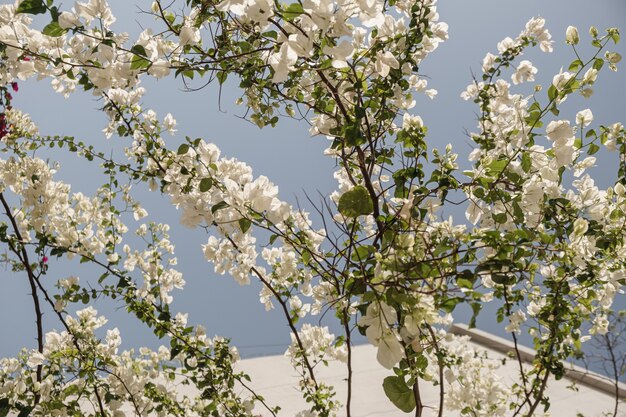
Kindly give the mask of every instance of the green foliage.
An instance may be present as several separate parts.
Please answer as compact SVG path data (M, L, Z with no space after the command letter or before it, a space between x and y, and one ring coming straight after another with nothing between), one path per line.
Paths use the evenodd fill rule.
M416 407L415 398L413 394L412 388L407 385L403 377L395 376L389 376L384 379L383 388L386 395L397 408L406 413L413 411Z
M340 198L338 204L338 209L340 213L347 217L357 217L363 215L367 215L373 213L373 203L369 194L366 188L362 186L356 186L344 193Z

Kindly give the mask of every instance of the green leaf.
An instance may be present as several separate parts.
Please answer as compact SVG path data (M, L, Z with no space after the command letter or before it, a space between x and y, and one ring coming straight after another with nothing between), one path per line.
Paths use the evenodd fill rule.
M499 224L503 224L507 222L508 217L506 213L498 213L496 214L492 214L492 216L495 222Z
M613 32L611 35L611 37L615 44L619 43L620 39L620 36L618 32Z
M283 12L283 17L287 20L293 20L304 12L303 8L301 4L297 2L290 4Z
M473 283L471 280L463 278L457 278L457 281L456 279L457 284L460 288L473 289Z
M524 218L524 213L518 202L514 201L513 201L512 205L515 218L515 221L519 223L523 222Z
M132 58L131 63L131 70L139 70L147 68L152 64L151 61L150 61L145 58L136 55Z
M145 49L142 45L135 45L131 48L130 52L131 52L136 55L146 58L147 57L147 53Z
M588 155L592 155L596 153L600 150L600 148L597 144L593 143L589 144Z
M360 261L365 260L372 254L376 252L376 248L374 246L370 245L363 245L365 246L360 246L356 248L352 254L351 259L356 262Z
M571 71L577 71L583 64L583 62L579 59L577 59L573 61L572 62L567 70Z
M178 149L177 152L178 155L183 155L187 153L189 149L189 145L187 144L181 144Z
M359 185L346 192L339 198L338 209L340 213L347 217L357 217L361 215L367 215L373 213L373 203L366 188Z
M487 167L491 174L495 175L499 175L505 168L509 163L509 159L500 159L494 161L490 163Z
M243 218L238 221L238 223L240 228L243 233L246 233L249 229L251 227L252 223L249 219Z
M421 354L419 354L415 359L415 368L423 371L427 368L428 364L428 359L425 355Z
M225 71L219 71L218 73L217 71L216 78L217 78L220 85L224 84L225 80L226 81L228 73Z
M44 4L43 0L23 0L20 4L16 10L16 13L37 14L43 14L48 10Z
M550 101L554 101L556 98L558 93L557 88L553 85L552 84L548 90L548 97Z
M601 70L604 64L604 59L600 58L596 58L593 64L593 68L599 71Z
M344 128L343 135L348 146L358 146L365 143L365 137L359 125L349 125Z
M31 407L24 407L17 416L18 417L27 417L29 416L32 409Z
M142 45L135 45L131 48L130 52L135 55L131 61L131 69L134 70L146 68L151 65L151 61L147 59L147 53L145 49Z
M521 166L524 172L528 173L530 170L532 166L532 161L529 153L525 151L522 155L522 157Z
M556 103L554 103L549 110L550 112L556 116L559 116L560 111L558 109L556 105Z
M222 201L212 206L211 211L212 215L213 214L217 211L227 207L230 205L224 201Z
M403 377L394 376L390 376L384 379L383 386L384 392L394 405L401 410L406 413L413 411L416 407L415 400L412 389L408 387Z
M497 274L497 273L492 275L492 279L496 284L507 285L513 285L515 282L515 277L504 274Z
M206 192L210 190L213 184L213 180L210 178L204 178L200 181L199 188L200 192Z
M0 417L6 417L8 414L11 408L9 404L9 402L8 398L3 398L1 399L0 400Z
M43 28L42 33L45 35L53 37L57 37L61 36L67 32L67 30L62 28L58 23L59 22L51 22Z
M440 308L445 312L448 313L452 313L458 304L462 302L464 300L461 298L448 298L440 304Z

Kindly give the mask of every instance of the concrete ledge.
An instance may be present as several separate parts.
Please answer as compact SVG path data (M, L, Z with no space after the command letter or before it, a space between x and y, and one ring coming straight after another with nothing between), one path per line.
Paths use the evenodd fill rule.
M470 329L467 325L461 324L453 324L449 330L452 334L469 336L472 341L484 347L507 355L511 354L515 355L514 343L508 340L477 329ZM609 395L615 396L616 392L616 388L615 381L576 365L568 364L566 371L566 377L582 385L599 391ZM524 346L518 345L519 356L525 363L530 363L534 360L536 351ZM617 387L618 398L622 400L626 400L626 384L618 382Z

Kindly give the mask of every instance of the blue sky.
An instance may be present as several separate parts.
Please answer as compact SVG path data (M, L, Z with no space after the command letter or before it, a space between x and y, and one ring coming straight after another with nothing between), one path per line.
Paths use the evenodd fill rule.
M412 112L421 116L429 127L429 141L437 148L451 142L463 161L472 148L465 132L475 130L477 108L461 100L458 95L480 70L480 62L487 51L495 51L497 42L507 36L516 36L530 17L539 15L545 18L555 41L555 52L549 55L534 51L526 55L539 69L537 82L545 84L574 58L572 50L563 42L567 25L578 25L584 40L590 24L602 29L613 26L622 27L626 33L626 3L621 0L585 1L576 0L526 1L490 0L445 0L439 6L441 19L450 25L450 39L424 63L421 72L430 78L430 86L440 91L435 101L422 97ZM321 155L328 142L322 137L310 137L306 123L283 120L276 129L267 128L262 130L240 118L245 109L232 105L238 94L235 83L227 83L218 101L218 88L212 85L193 93L184 92L180 80L146 81L147 94L144 101L162 117L171 111L178 122L178 135L172 139L173 149L185 136L201 137L214 142L222 149L222 154L248 162L258 174L266 175L280 187L282 199L309 208L306 196L328 195L336 185L332 177L335 161ZM176 293L176 308L190 313L190 322L203 323L210 333L230 337L245 356L281 352L289 341L288 328L277 312L266 313L258 300L258 286L241 287L228 277L217 276L203 259L200 246L207 238L201 231L191 231L178 225L177 213L155 194L141 193L148 211L172 224L172 235L187 283L186 291ZM77 92L67 100L51 91L48 80L23 82L13 104L33 117L43 133L72 135L98 145L103 150L116 148L115 138L107 142L101 132L105 125L105 117L97 111L100 104L88 93ZM34 316L25 277L3 271L0 295L0 326L3 330L0 356L14 355L21 346L35 346ZM596 86L596 95L589 100L576 96L564 104L562 116L572 118L578 110L591 107L600 125L626 120L626 67L617 73L603 72ZM117 306L96 305L111 319L109 325L120 327L125 346L155 345L155 341ZM58 177L71 183L74 191L93 192L93 180L90 168L74 158L55 153L50 158L58 158L62 166ZM135 34L141 30L139 24L150 25L150 19L137 13L136 3L128 0L114 0L109 2L118 20L113 28ZM79 265L60 262L50 267L49 280L75 274L86 276L96 271L74 269ZM602 186L608 186L617 169L598 167L591 171ZM486 331L498 331L487 315L478 322ZM48 328L58 327L51 314L47 314ZM467 321L462 310L454 314L458 321ZM446 211L462 221L462 212ZM626 56L622 43L615 49ZM150 2L138 2L148 9ZM623 296L620 308L626 307Z

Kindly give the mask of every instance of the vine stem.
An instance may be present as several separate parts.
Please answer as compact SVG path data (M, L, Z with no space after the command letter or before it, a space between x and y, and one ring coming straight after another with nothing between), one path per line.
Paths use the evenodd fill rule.
M7 216L10 221L16 237L19 242L19 247L9 240L9 245L11 249L19 258L27 273L29 283L36 317L37 337L37 345L39 353L43 353L43 314L40 303L36 282L36 277L32 269L27 251L22 242L24 241L16 221L6 200L3 193L0 193L0 200ZM36 376L37 382L42 382L42 365L37 365ZM35 405L39 402L40 397L38 393L35 396Z

